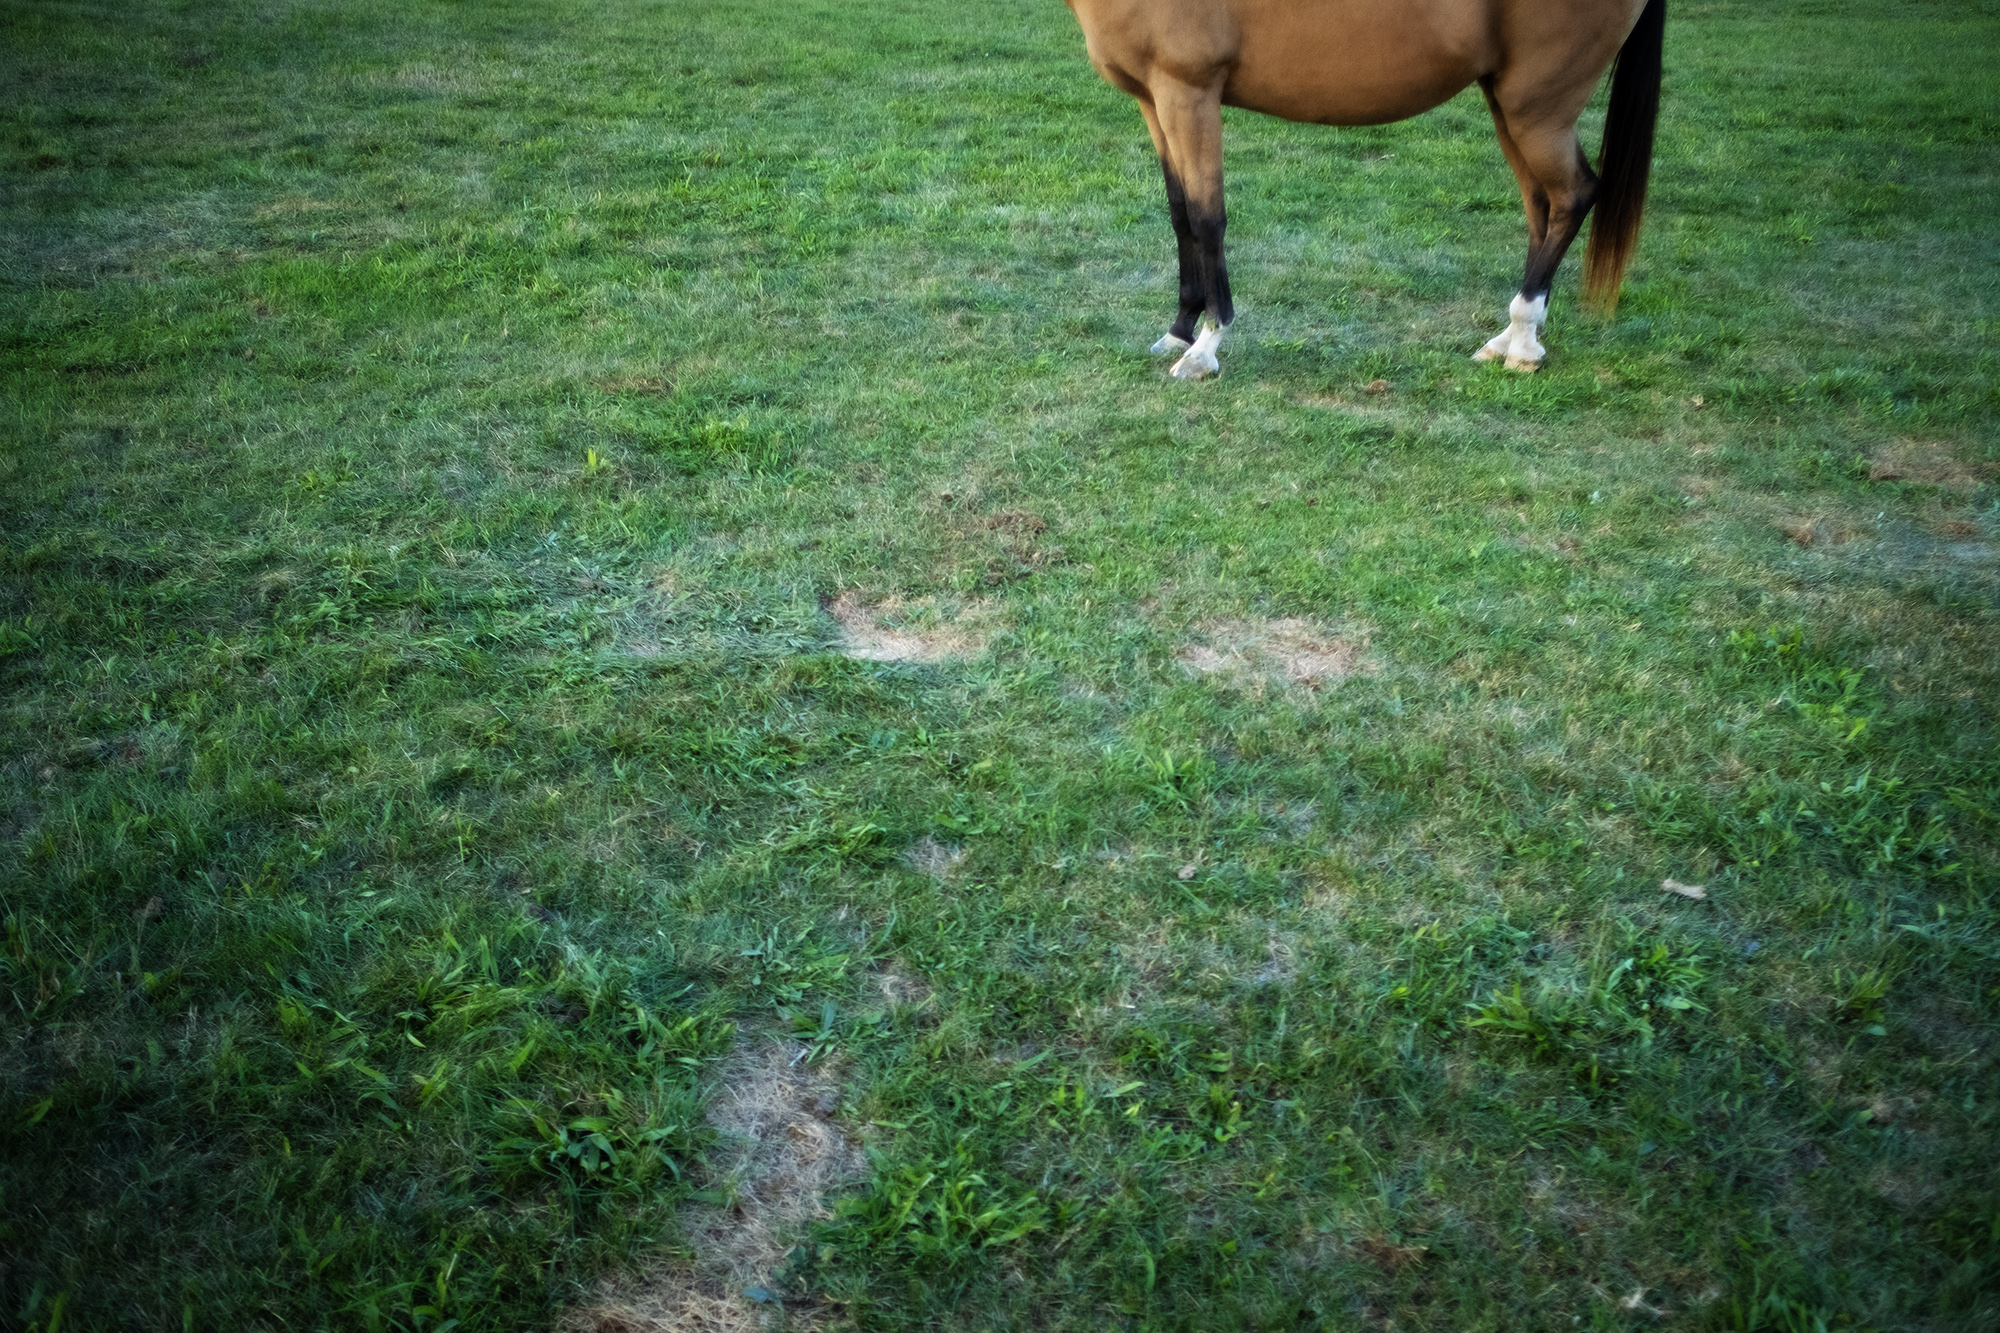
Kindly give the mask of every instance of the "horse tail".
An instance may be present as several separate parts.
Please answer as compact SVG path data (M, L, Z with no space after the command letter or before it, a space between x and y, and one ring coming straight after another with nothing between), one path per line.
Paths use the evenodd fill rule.
M1648 184L1661 86L1665 0L1649 0L1615 60L1599 163L1600 181L1585 259L1584 300L1608 315L1616 306L1624 271L1636 247Z

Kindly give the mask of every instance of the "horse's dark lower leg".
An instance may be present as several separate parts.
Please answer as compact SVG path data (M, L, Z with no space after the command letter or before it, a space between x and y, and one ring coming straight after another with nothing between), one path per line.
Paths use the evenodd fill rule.
M1170 216L1177 242L1179 277L1179 298L1178 313L1166 336L1157 343L1154 350L1160 353L1181 351L1195 339L1197 324L1206 307L1205 286L1202 273L1200 247L1190 220L1185 191L1171 166L1163 159L1162 164Z
M1182 317L1173 328L1171 336L1193 340L1171 371L1177 378L1203 378L1220 372L1215 353L1224 332L1233 321L1234 314L1224 254L1225 215L1220 206L1205 207L1191 202L1188 209L1191 238L1184 252ZM1186 257L1191 254L1194 264L1195 288L1199 293L1199 305L1190 309ZM1208 317L1208 326L1197 331L1196 320L1204 311Z
M1177 236L1182 241L1181 312L1161 350L1170 349L1174 340L1194 339L1171 370L1177 378L1199 378L1219 373L1216 348L1234 315L1223 250L1226 221L1223 190L1220 105L1222 82L1219 74L1213 84L1205 88L1167 80L1149 89L1148 114L1169 180L1170 208L1178 194ZM1201 315L1207 315L1207 328L1198 326Z
M1227 216L1219 206L1211 210L1190 210L1190 220L1205 308L1218 325L1226 327L1233 322L1234 313L1224 253L1224 237Z

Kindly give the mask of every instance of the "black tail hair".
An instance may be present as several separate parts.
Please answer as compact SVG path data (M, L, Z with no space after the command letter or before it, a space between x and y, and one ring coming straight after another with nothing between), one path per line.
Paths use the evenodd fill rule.
M1650 0L1616 58L1598 165L1600 180L1585 259L1584 300L1607 315L1615 308L1625 268L1636 248L1648 184L1661 86L1665 0Z

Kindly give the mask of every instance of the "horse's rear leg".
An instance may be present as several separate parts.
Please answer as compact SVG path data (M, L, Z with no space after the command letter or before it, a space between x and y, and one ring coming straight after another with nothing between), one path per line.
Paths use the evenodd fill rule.
M1473 355L1481 361L1503 357L1508 368L1532 373L1546 354L1538 335L1546 320L1548 295L1559 264L1578 233L1596 195L1597 178L1588 165L1572 123L1552 124L1509 119L1491 88L1484 87L1500 145L1519 182L1529 229L1529 246L1522 287L1508 308L1509 325Z
M1180 307L1175 323L1153 349L1159 353L1184 350L1170 372L1178 378L1203 378L1220 373L1216 350L1234 316L1222 246L1226 222L1223 191L1220 104L1220 78L1207 89L1165 80L1151 85L1140 101L1161 159L1180 257ZM1197 330L1197 322L1206 312L1208 327Z

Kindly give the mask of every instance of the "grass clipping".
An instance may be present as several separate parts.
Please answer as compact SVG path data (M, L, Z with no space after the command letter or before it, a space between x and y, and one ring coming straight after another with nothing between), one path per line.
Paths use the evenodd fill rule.
M829 1216L826 1195L862 1177L866 1164L861 1147L834 1122L840 1091L824 1061L818 1068L805 1063L805 1049L791 1041L740 1052L727 1063L708 1117L722 1139L711 1169L727 1204L687 1209L681 1219L692 1262L682 1258L605 1280L590 1301L562 1321L561 1333L740 1333L778 1328L809 1329L815 1324L808 1312L785 1309L773 1285L806 1223Z

